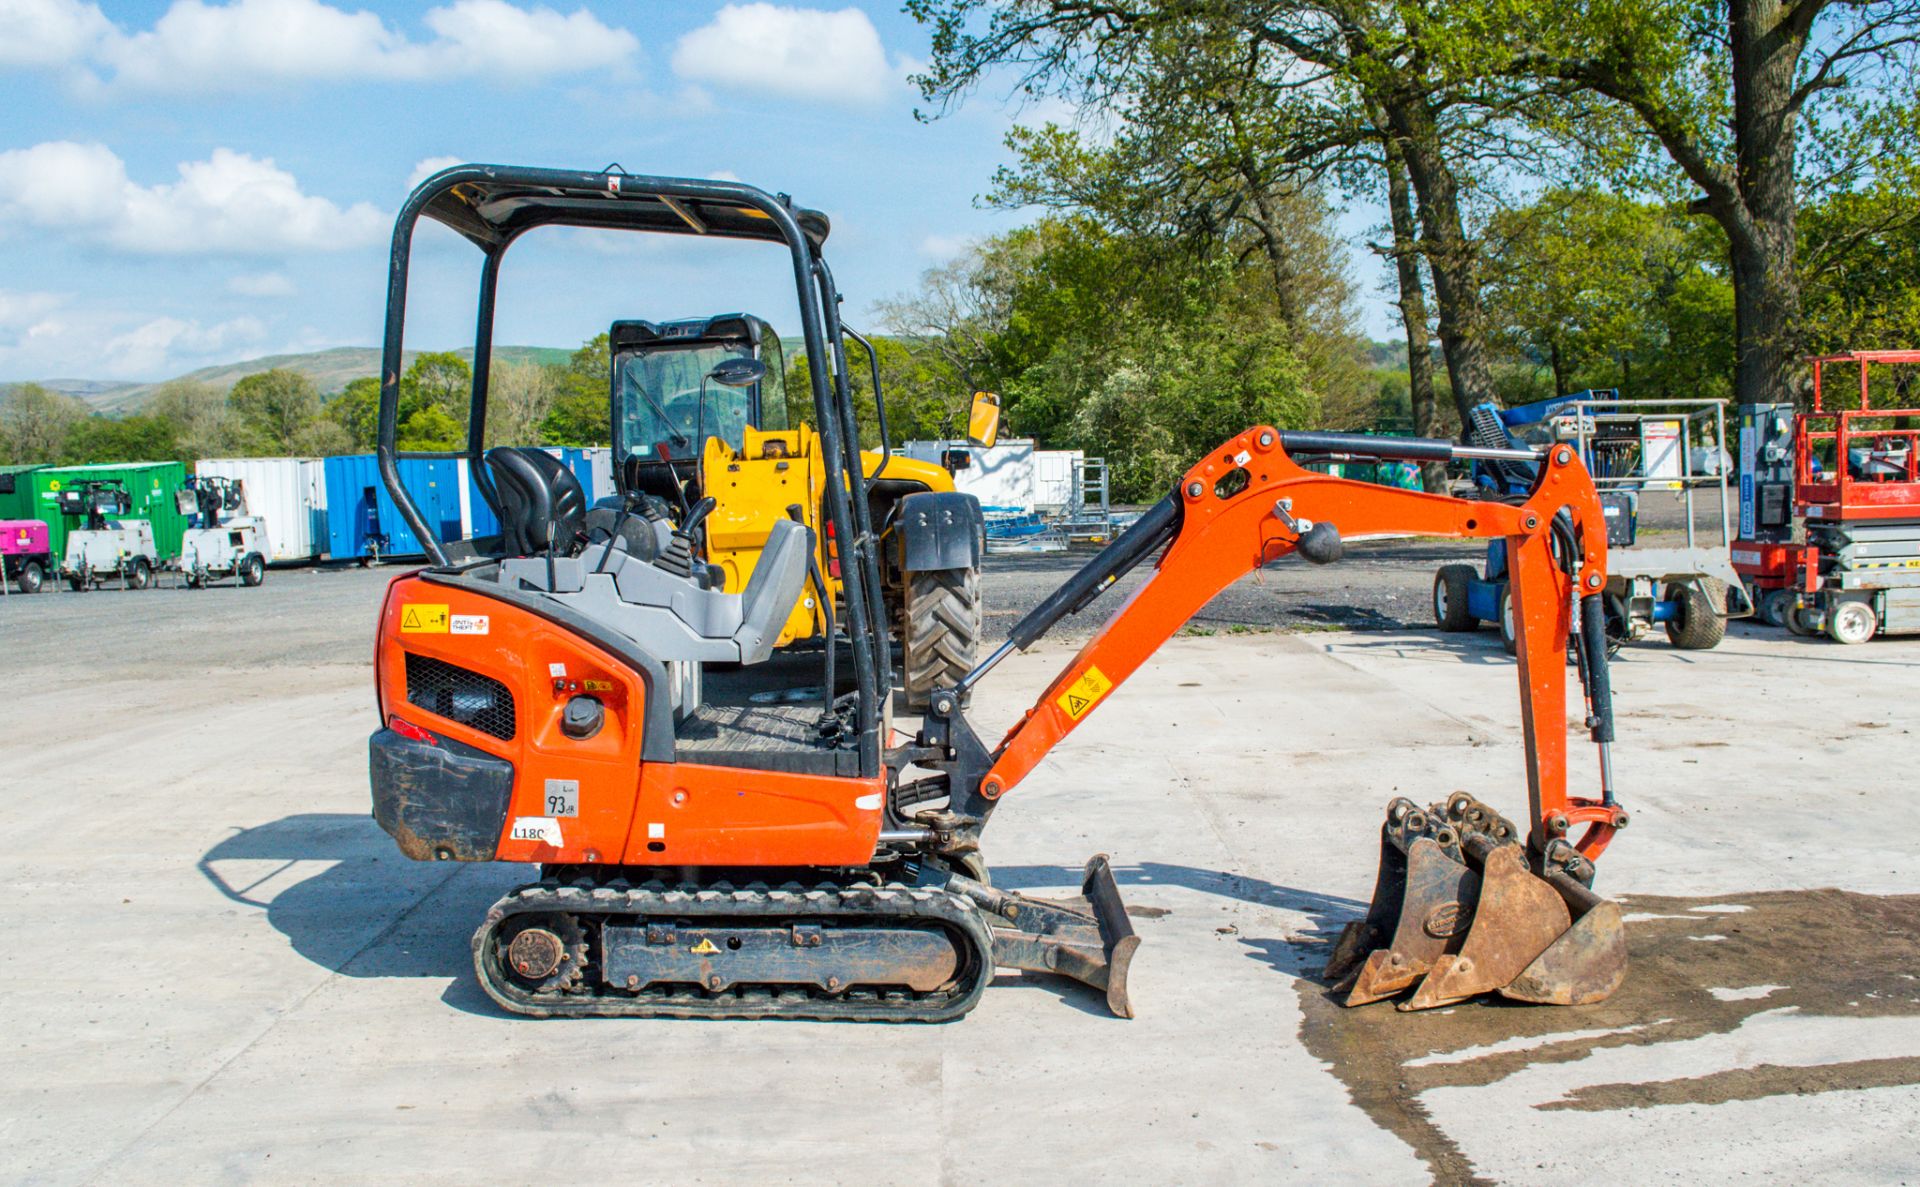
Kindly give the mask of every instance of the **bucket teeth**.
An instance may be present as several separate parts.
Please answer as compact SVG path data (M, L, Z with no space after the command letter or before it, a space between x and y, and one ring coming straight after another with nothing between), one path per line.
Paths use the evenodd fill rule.
M1382 1000L1417 986L1400 1010L1426 1010L1495 990L1517 1000L1576 1005L1601 1000L1619 986L1625 971L1624 931L1617 906L1599 898L1568 870L1589 878L1591 866L1562 841L1548 847L1545 876L1535 874L1513 825L1463 792L1424 812L1402 799L1391 804L1383 831L1380 874L1367 918L1347 925L1336 945L1325 975L1349 1007Z

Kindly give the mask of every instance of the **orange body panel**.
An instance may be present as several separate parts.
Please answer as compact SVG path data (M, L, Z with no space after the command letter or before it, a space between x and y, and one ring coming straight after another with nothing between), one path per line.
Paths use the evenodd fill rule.
M1400 532L1457 537L1507 537L1509 545L1531 805L1530 827L1539 841L1584 824L1578 846L1589 858L1599 855L1615 829L1617 809L1567 795L1566 742L1567 647L1573 591L1570 578L1551 562L1548 522L1561 505L1571 507L1586 550L1576 577L1590 591L1605 586L1605 529L1594 487L1571 449L1554 450L1537 493L1521 507L1363 484L1307 471L1288 458L1274 429L1260 427L1241 434L1212 452L1179 482L1183 524L1149 579L1082 649L1001 743L981 791L997 799L1032 771L1042 758L1217 593L1245 574L1295 550L1294 534L1274 512L1279 499L1289 499L1294 518L1332 523L1345 538ZM1221 494L1223 478L1244 469L1245 487Z
M431 582L410 574L391 582L381 614L376 647L377 686L383 722L393 716L513 763L513 796L495 859L549 864L716 865L861 865L870 860L880 828L883 780L802 775L677 763L647 763L640 757L647 688L639 672L566 628L483 592ZM514 694L515 736L505 741L406 701L406 652L439 659L499 680ZM565 701L582 691L601 699L607 714L602 730L589 740L570 739L559 728ZM546 802L548 780L578 781L578 816L552 818ZM516 820L547 818L557 823L561 843L514 835Z

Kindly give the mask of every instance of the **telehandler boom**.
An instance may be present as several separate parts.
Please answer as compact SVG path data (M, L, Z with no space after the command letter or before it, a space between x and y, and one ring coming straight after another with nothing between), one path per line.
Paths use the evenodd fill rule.
M1592 861L1627 818L1614 801L1606 755L1612 727L1598 591L1605 582L1605 531L1590 480L1568 449L1538 456L1540 481L1520 505L1470 502L1343 481L1300 468L1295 457L1344 456L1444 460L1477 452L1447 443L1249 429L1208 454L1167 497L1018 624L1005 645L950 687L936 688L918 731L897 735L886 706L894 677L877 593L880 571L830 274L820 254L826 220L743 183L464 165L429 178L404 205L395 234L378 450L391 495L430 553L431 565L391 583L380 616L376 657L380 726L369 743L375 817L411 858L537 863L542 876L496 902L472 940L480 984L505 1009L536 1016L767 1017L939 1021L966 1013L1001 966L1066 975L1102 990L1115 1014L1132 1016L1126 975L1137 943L1105 855L1089 860L1080 897L1052 900L994 888L979 842L996 805L1202 605L1237 577L1295 552L1318 564L1338 559L1343 537L1394 531L1507 539L1510 548L1530 804L1524 832L1464 793L1425 813L1402 800L1389 807L1374 905L1334 953L1354 1004L1419 984L1410 1005L1430 1005L1490 989L1536 1000L1596 1000L1625 970L1618 911L1590 891ZM554 224L756 239L784 247L792 264L825 471L822 517L840 541L850 692L829 681L811 704L782 663L767 663L781 626L817 571L815 541L799 515L775 524L746 588L737 594L709 588L669 559L686 553L680 538L634 548L626 517L598 530L572 472L536 450L483 449L487 377L476 367L469 454L492 473L504 532L499 542L441 542L398 481L394 443L410 237L421 216L451 224L485 253L477 359L486 357L499 256L524 232ZM964 698L1011 650L1023 649L1156 552L1157 568L993 749L968 724ZM1601 763L1597 795L1567 793L1565 676L1570 633ZM741 665L734 690L709 696L671 673L719 661Z

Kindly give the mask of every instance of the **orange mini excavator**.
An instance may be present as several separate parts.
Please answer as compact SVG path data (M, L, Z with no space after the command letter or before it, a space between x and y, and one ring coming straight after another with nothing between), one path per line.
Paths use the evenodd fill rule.
M1000 966L1067 976L1102 990L1115 1014L1132 1016L1126 974L1137 943L1105 856L1088 861L1081 896L1047 900L994 887L979 843L1002 798L1216 593L1243 575L1295 552L1314 564L1338 560L1343 538L1392 532L1507 539L1530 800L1524 830L1465 792L1423 810L1401 799L1388 808L1374 905L1340 937L1329 973L1353 1004L1414 990L1406 1006L1436 1005L1488 990L1527 1000L1575 1002L1604 998L1625 972L1619 910L1592 893L1593 861L1626 818L1610 788L1611 715L1604 642L1605 528L1592 484L1573 451L1481 450L1440 441L1248 429L1204 456L1169 494L1017 624L1005 644L932 703L911 734L892 726L893 666L879 588L886 572L956 559L981 547L977 516L961 501L875 517L863 470L823 216L742 183L464 165L428 178L403 206L392 242L378 460L391 498L429 553L429 566L392 582L380 614L376 660L380 726L370 742L374 815L410 858L536 864L541 875L496 902L472 940L480 984L505 1009L534 1016L767 1017L939 1021L966 1013ZM620 457L619 493L591 505L574 474L541 450L484 447L494 288L503 252L526 231L555 225L731 238L770 244L790 262L822 459L793 473L795 513L773 525L742 591L729 594L697 563L702 502L671 509L626 479L642 457ZM467 461L503 527L498 538L443 540L400 478L395 438L411 240L422 215L451 227L483 252ZM1154 570L996 746L985 745L967 719L966 698L994 667L1157 554ZM1536 488L1518 504L1466 501L1345 481L1302 468L1303 458L1446 459L1471 456L1539 462ZM1567 794L1566 655L1574 655L1600 763L1596 796ZM798 598L825 596L827 568L840 578L829 645L812 657L771 647ZM716 365L715 383L753 382L751 359ZM975 403L982 441L997 431L994 401ZM817 507L822 540L804 527L803 498Z

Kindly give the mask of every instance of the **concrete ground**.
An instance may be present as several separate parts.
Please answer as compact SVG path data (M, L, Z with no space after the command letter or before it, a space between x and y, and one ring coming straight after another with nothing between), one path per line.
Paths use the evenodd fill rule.
M1144 942L1133 969L1134 1021L1111 1019L1095 994L1054 980L1004 976L969 1017L947 1026L526 1020L502 1015L475 986L467 939L488 904L527 868L406 862L368 817L364 737L374 725L368 657L382 573L293 571L256 590L58 595L0 603L0 649L10 690L0 751L15 974L0 985L0 1180L25 1183L416 1182L797 1183L1407 1181L1553 1183L1759 1180L1888 1183L1920 1178L1920 910L1913 842L1900 823L1910 800L1920 643L1889 639L1854 649L1741 626L1713 653L1634 646L1617 663L1619 789L1635 819L1602 861L1599 889L1626 901L1633 968L1610 1002L1571 1010L1478 1002L1424 1015L1334 1007L1314 977L1328 940L1370 895L1380 809L1396 793L1427 801L1463 787L1516 815L1525 805L1512 664L1489 632L1462 638L1403 628L1176 638L1008 799L987 839L998 883L1037 890L1067 887L1090 852L1110 851ZM1048 643L1005 664L980 691L973 716L996 737L1069 657L1071 644ZM1302 596L1290 565L1258 587L1275 598ZM1416 591L1431 578L1424 561L1403 576Z

